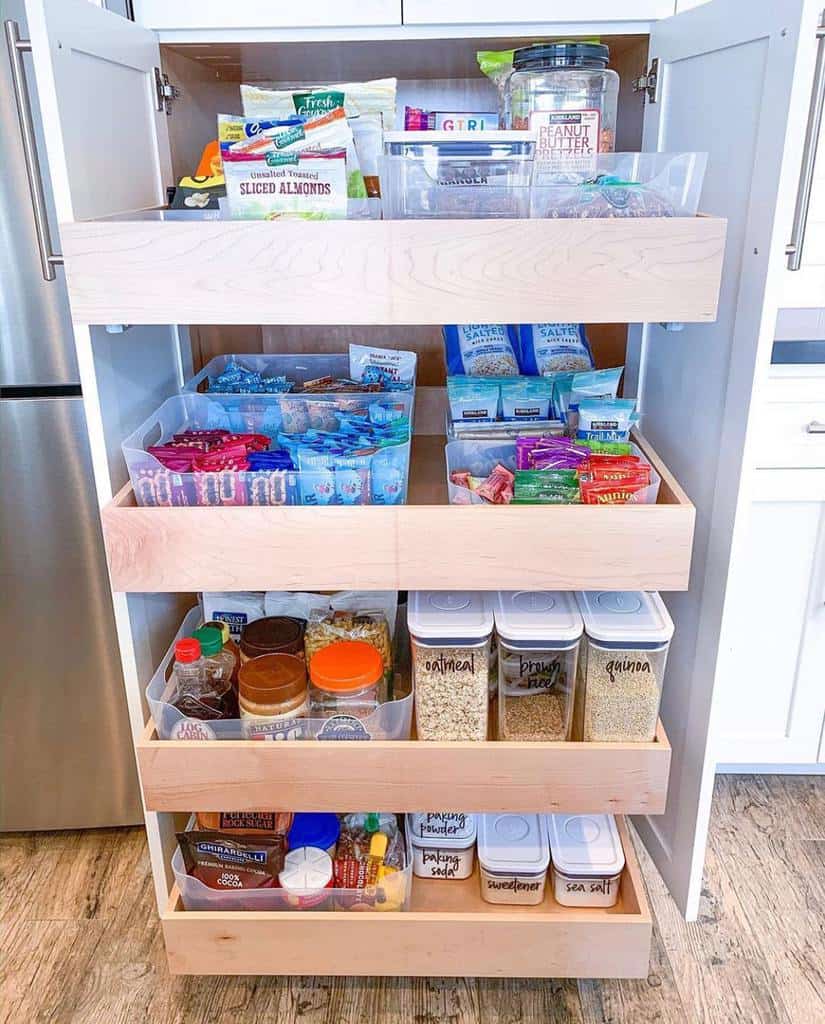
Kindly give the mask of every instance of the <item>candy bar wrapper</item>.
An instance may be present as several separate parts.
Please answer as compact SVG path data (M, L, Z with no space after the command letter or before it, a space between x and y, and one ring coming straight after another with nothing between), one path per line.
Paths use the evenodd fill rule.
M161 469L145 467L138 470L138 476L135 489L137 503L143 506L174 507L187 506L193 504L190 493L181 474L165 468Z
M647 489L647 485L640 483L626 483L611 481L613 482L581 482L580 487L583 504L591 505L611 505L640 503L636 496Z
M290 474L285 470L259 470L247 471L245 475L247 488L248 504L259 506L278 506L288 504L287 479Z
M215 472L194 471L194 480L197 502L201 506L243 506L247 504L247 493L245 477L245 472L227 469Z

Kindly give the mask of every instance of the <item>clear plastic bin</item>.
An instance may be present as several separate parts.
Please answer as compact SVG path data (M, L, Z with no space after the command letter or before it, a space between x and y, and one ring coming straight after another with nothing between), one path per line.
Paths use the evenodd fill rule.
M576 597L584 622L585 634L579 662L579 677L576 696L576 716L580 721L581 738L585 741L614 742L650 742L655 738L666 662L674 625L659 594L654 592L604 592L579 592Z
M473 477L486 477L491 473L497 463L515 472L516 458L516 447L513 441L504 442L473 440L457 440L448 442L445 447L448 495L450 504L469 504L484 505L489 504L469 489L454 484L451 479L451 474L455 471L469 471ZM658 496L661 479L652 465L650 474L651 484L633 496L629 504L655 504ZM632 443L632 453L644 458L644 454L636 445Z
M165 467L144 449L169 440L174 434L185 430L224 429L234 432L259 433L275 439L282 428L291 433L308 428L336 430L340 415L356 397L362 406L390 401L404 406L404 412L412 424L412 392L348 395L282 396L223 396L233 400L231 409L213 396L191 393L170 397L160 408L123 442L122 448L138 505L187 506L387 504L405 504L409 470L410 442L380 449L371 457L366 482L360 470L343 469L340 474L326 470L311 471L275 470L178 473ZM348 486L349 477L357 477L356 487Z
M293 736L294 740L308 739L401 740L410 738L413 707L413 694L406 681L396 674L394 691L406 695L382 704L371 714L357 721L344 721L334 718L302 718L295 721L301 725L300 733ZM247 739L242 720L232 719L203 722L188 718L169 702L175 690L172 672L174 660L174 640L146 689L146 697L158 735L160 739L232 740ZM200 607L195 607L188 612L175 638L189 636L201 624L203 617ZM265 737L256 742L267 742Z
M531 216L538 218L612 218L691 217L697 214L707 163L706 153L600 153L595 156L595 168L585 173L564 175L557 183L535 182L532 191Z
M529 216L534 137L530 132L494 131L465 132L443 131L385 132L385 152L381 177L384 219L420 218L473 219L484 218L523 218Z
M319 911L360 912L374 912L408 910L409 906L413 873L413 861L409 835L405 835L406 868L387 877L378 887L375 904L368 906L361 898L358 890L332 889L326 890L327 896L319 906L299 908L290 903L286 891L280 888L247 889L242 891L213 889L186 873L181 852L177 848L170 863L186 911L289 911L303 913Z
M347 353L324 354L227 354L216 356L196 375L188 380L182 389L184 393L194 392L209 393L209 397L224 400L233 396L229 393L208 391L209 378L220 376L230 362L235 362L266 377L284 376L300 385L325 376L331 376L336 379L349 379L349 357ZM237 395L238 399L252 397L247 395Z
M548 742L569 740L571 734L578 653L583 629L582 618L573 595L565 592L532 591L502 592L493 595L495 625L499 651L498 736L499 740Z
M417 591L409 594L408 623L412 653L413 678L416 695L416 725L418 738L422 740L486 740L488 731L490 661L493 620L492 611L484 594L464 591Z

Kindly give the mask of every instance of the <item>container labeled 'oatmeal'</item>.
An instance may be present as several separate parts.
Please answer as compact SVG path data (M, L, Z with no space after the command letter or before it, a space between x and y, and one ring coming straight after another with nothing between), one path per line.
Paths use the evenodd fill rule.
M501 740L530 741L562 741L570 738L578 652L583 628L581 615L572 594L565 592L531 591L502 592L493 595L495 624L499 647L498 736Z
M493 614L485 594L465 591L416 591L409 594L408 623L411 643L417 730L418 739L427 740L486 740L488 723L490 646L493 626Z
M586 741L621 742L648 742L655 738L666 661L674 625L659 594L643 592L579 592L576 597L584 621L585 637L579 662L579 681L576 697L576 717L580 717L582 739Z

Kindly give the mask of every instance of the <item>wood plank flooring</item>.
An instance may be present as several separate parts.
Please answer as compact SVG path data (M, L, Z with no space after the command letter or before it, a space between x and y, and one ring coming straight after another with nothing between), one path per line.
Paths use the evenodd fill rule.
M723 776L717 782L700 920L685 924L643 848L640 854L657 923L649 975L645 981L510 981L466 979L172 978L167 974L143 833L138 829L0 836L0 1021L69 1024L247 1024L258 1021L297 1024L595 1024L817 1024L825 1022L825 778Z

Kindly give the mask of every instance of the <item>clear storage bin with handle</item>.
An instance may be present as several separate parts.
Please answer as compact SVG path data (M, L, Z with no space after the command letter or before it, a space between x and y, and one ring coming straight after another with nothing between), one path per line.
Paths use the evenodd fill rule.
M625 858L614 816L607 814L547 814L547 823L551 857L551 868L555 899L561 906L608 908L617 904Z
M530 132L476 131L407 131L384 133L385 151L382 175L382 198L384 219L423 218L469 219L486 218L523 218L529 216L534 143Z
M416 722L418 738L424 740L486 740L488 731L489 669L493 619L492 610L485 594L465 591L416 591L409 594L408 621L412 653L414 687L416 692Z
M500 740L527 741L563 741L570 738L572 724L578 652L583 628L581 616L573 594L564 592L521 591L517 592L497 592L493 595L495 627L499 651L498 736Z
M649 742L655 739L667 655L674 630L673 623L658 592L577 592L577 599L584 622L585 634L579 664L579 678L576 697L576 715L580 722L580 735L584 741L619 742Z
M405 674L396 673L393 691L399 698L380 704L377 709L357 722L350 723L349 734L343 735L344 724L339 720L317 717L302 717L289 720L291 741L307 739L399 740L410 738L414 697ZM249 730L241 719L221 719L208 722L187 718L171 703L175 690L173 671L175 641L174 640L146 689L146 697L158 735L161 740L234 740L249 739ZM177 634L176 639L190 636L203 621L202 609L198 606L188 611ZM268 742L266 734L262 733L259 738L249 742Z

